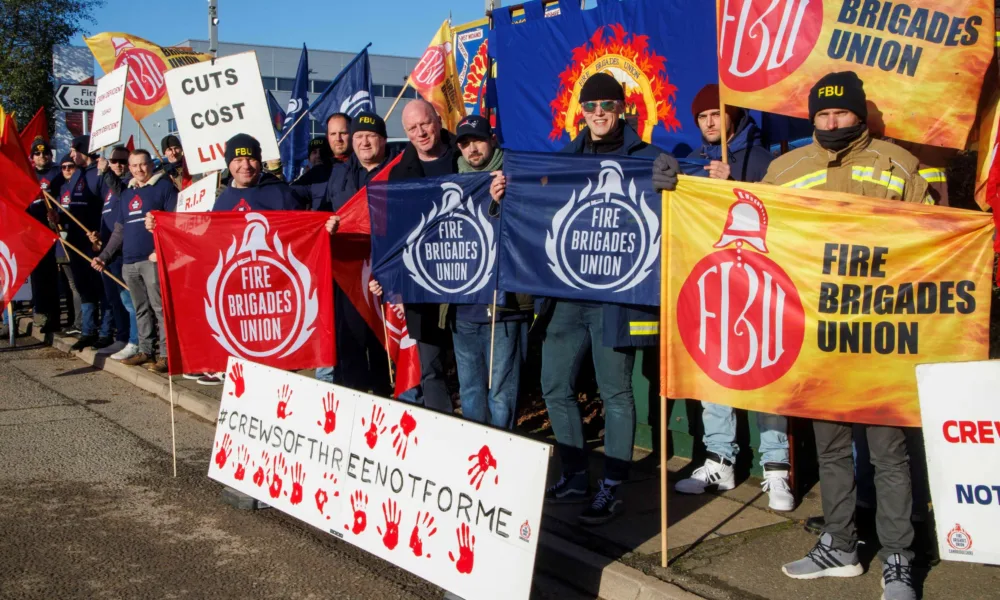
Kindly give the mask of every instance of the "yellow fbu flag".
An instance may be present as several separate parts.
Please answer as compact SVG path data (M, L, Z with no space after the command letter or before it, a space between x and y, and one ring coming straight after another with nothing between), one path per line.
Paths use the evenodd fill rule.
M104 32L84 40L106 74L126 63L130 71L126 92L126 107L137 121L169 105L169 98L166 90L164 74L171 69L210 60L211 54L194 52L190 47L161 47L146 40L129 34L117 32Z
M827 420L901 426L920 426L920 416L914 367L921 363L981 360L988 359L993 227L990 216L979 212L866 198L848 194L684 177L674 192L664 194L665 242L663 246L661 322L661 394L670 398L690 398L763 412Z
M409 77L409 83L419 92L421 96L433 105L441 118L443 127L453 132L465 114L465 107L459 87L458 70L456 64L453 32L447 19L442 24Z

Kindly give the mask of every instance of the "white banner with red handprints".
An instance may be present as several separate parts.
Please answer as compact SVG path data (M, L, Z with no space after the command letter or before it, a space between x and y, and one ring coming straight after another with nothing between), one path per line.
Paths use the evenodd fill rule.
M230 357L208 476L470 600L527 599L530 594L550 446L402 402L378 397Z

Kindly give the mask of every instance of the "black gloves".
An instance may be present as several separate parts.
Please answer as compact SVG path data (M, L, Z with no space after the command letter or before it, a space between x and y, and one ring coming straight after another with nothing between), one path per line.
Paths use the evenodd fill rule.
M678 183L679 165L678 161L672 156L663 152L654 160L652 179L653 186L656 191L671 191L675 189Z

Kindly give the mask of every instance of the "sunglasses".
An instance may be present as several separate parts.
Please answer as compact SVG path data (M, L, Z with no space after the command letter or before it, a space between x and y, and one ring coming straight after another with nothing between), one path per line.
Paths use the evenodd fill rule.
M114 158L108 160L110 164L119 165L127 165L129 160L125 159L112 159Z
M582 103L582 108L585 113L594 113L599 105L604 112L618 112L619 101L604 100L606 101L591 101Z
M42 156L46 154L46 152L42 151L36 151L32 153L32 156Z

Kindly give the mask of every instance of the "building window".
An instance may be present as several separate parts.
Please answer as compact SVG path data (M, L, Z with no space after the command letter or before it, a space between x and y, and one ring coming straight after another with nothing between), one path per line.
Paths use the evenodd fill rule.
M176 119L172 118L167 119L168 133L173 134L178 133L177 125L176 123Z
M276 90L276 83L274 77L262 77L262 83L265 90Z
M383 93L383 86L380 84L372 84L372 93L374 97L381 97Z
M415 99L419 98L419 94L418 94L417 90L411 86L407 88L405 95L404 93L404 98Z
M382 97L391 98L395 98L402 92L403 88L402 86L394 85L384 85L383 90Z
M294 87L295 80L291 78L282 78L278 77L277 80L277 90L289 92L293 91Z
M322 93L330 85L331 81L319 80L312 80L312 91L315 93Z

